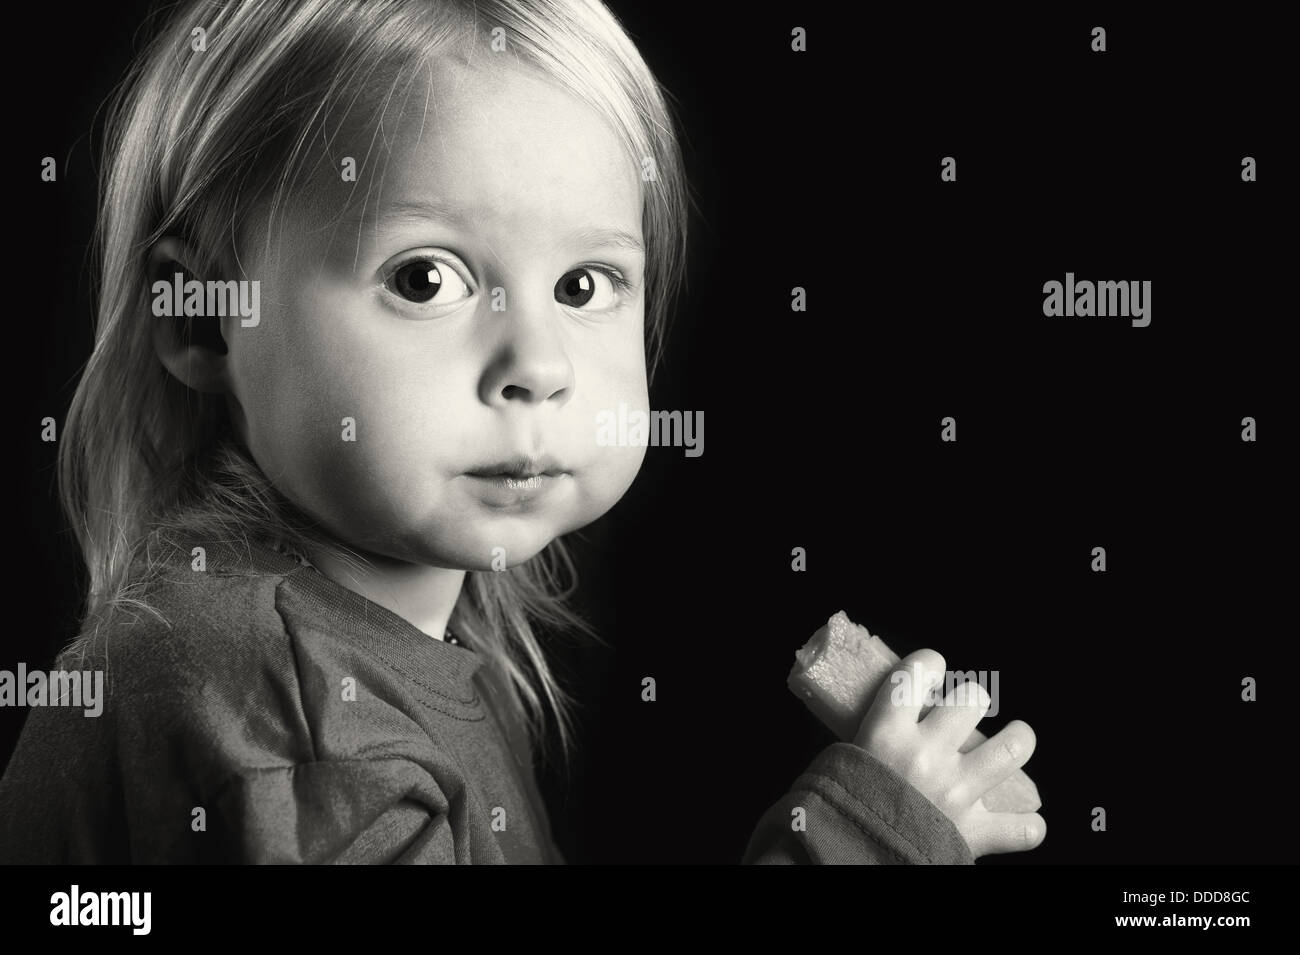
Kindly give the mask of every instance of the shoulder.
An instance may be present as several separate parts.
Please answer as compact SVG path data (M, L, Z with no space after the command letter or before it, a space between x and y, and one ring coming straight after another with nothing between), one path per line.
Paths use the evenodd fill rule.
M286 627L276 607L276 592L284 577L277 574L251 572L235 574L225 571L194 571L170 561L137 578L110 610L87 624L80 637L59 656L59 663L70 668L101 667L110 671L116 688L125 694L165 688L171 696L208 683L215 674L260 669L289 657Z
M104 709L120 738L171 740L216 752L231 746L228 756L247 765L291 763L314 759L304 714L293 641L276 602L285 572L250 562L224 560L212 563L182 559L174 551L147 565L134 565L131 586L107 613L101 613L55 661L55 669L103 673Z

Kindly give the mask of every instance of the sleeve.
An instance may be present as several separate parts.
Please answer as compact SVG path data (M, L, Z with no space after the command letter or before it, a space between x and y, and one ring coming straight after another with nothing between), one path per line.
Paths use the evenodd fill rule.
M210 848L207 861L228 863L325 864L454 864L460 861L450 819L450 806L429 771L413 761L399 756L363 759L326 761L259 769L243 769L229 776L211 799L212 812L206 843Z
M824 749L797 780L791 790L762 816L741 860L745 864L974 864L972 853L952 821L903 778L854 743L838 742Z

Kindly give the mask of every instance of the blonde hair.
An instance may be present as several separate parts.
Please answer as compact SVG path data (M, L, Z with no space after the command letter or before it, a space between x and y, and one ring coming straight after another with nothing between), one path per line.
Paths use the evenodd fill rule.
M78 648L128 606L158 614L145 598L160 542L177 532L227 541L270 540L301 552L324 548L346 563L356 558L342 543L322 533L275 488L234 435L222 396L196 393L169 375L155 353L150 325L148 254L163 235L182 235L197 257L190 267L199 275L230 267L252 205L268 200L267 226L291 195L335 109L369 118L372 135L388 99L445 48L464 51L489 43L496 27L504 28L512 61L538 69L602 114L638 165L650 159L656 174L643 183L643 227L646 243L646 344L651 379L658 365L669 316L684 277L689 189L666 95L613 15L598 0L306 0L302 2L198 2L182 4L134 63L109 111L97 235L99 304L94 348L72 402L59 447L58 488L88 569L88 595ZM603 643L565 603L576 582L572 562L558 539L534 559L500 573L469 572L451 622L502 676L508 703L524 720L532 746L545 739L543 697L551 704L566 765L572 750L572 700L546 662L533 625L580 631ZM207 50L191 48L200 27Z

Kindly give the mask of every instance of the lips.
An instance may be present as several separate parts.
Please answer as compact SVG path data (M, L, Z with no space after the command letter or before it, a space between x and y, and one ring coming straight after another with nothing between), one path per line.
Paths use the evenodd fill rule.
M540 476L553 477L567 473L560 463L550 456L537 456L519 455L514 457L490 463L468 470L466 474L477 477L494 478L507 478L519 480L526 480Z
M554 458L544 457L519 456L509 459L485 464L464 473L473 498L491 509L513 513L530 512L545 505L571 477Z

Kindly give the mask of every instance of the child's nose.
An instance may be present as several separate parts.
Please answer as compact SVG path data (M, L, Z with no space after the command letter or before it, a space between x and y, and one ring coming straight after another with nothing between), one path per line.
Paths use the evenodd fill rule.
M480 397L488 404L498 405L508 401L523 401L531 404L552 401L562 405L568 402L574 386L574 371L570 357L554 324L542 315L525 314L519 311L492 313L498 324L499 338L489 367L483 377Z

